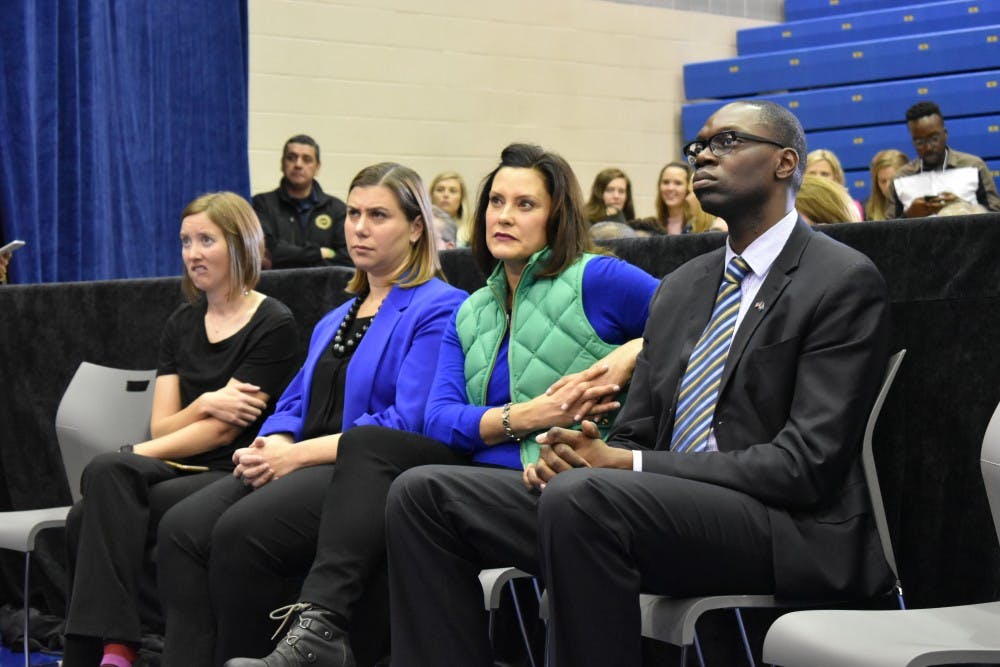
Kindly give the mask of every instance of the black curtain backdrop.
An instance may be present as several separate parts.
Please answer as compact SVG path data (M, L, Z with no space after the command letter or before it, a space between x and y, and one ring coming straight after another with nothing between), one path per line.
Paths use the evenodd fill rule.
M870 256L882 272L890 289L892 349L909 349L875 433L875 456L908 603L915 608L1000 599L1000 551L989 512L978 461L985 426L1000 398L1000 261L1000 214L956 218L824 226L821 230ZM51 285L14 285L0 291L0 510L45 507L70 501L55 436L54 419L60 397L81 360L121 367L153 367L160 327L180 300L178 279L164 278ZM300 324L300 346L304 349L311 328L323 313L347 297L342 291L351 272L344 269L322 268L266 272L260 290L287 303ZM662 277L688 259L722 245L724 234L622 240L611 245L619 256ZM33 606L62 614L62 531L45 531L33 558ZM721 614L717 629L707 626L701 638L712 664L736 664L741 659L731 614ZM442 262L450 282L469 291L484 282L466 249L442 253ZM0 553L0 603L20 604L21 557L11 551ZM751 642L758 648L771 615L751 620Z
M180 210L199 193L229 189L246 196L250 193L247 148L247 0L169 0L150 2L131 0L7 0L0 27L0 240L24 239L27 243L11 263L11 282L65 281L176 275L180 267L177 239Z

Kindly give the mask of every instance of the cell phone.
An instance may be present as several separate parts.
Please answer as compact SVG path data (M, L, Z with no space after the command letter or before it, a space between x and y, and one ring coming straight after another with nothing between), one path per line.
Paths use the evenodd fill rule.
M11 253L25 246L27 244L21 240L14 240L0 248L0 254Z
M187 472L206 472L210 470L207 466L190 465L184 464L169 460L163 460L162 462L175 469Z

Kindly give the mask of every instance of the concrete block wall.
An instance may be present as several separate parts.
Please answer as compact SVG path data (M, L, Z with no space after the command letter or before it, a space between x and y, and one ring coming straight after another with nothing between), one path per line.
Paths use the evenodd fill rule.
M676 157L686 138L680 136L680 108L683 101L682 64L734 56L737 29L770 23L763 20L601 0L505 0L501 2L454 0L251 0L249 7L249 159L253 192L275 188L280 176L280 149L287 137L300 132L312 135L321 144L322 167L318 178L325 190L343 198L351 178L362 166L392 159L413 167L429 182L439 171L456 170L464 176L473 195L483 175L495 165L501 148L513 140L530 141L559 152L571 162L586 196L596 172L617 165L632 177L637 216L653 215L658 168Z

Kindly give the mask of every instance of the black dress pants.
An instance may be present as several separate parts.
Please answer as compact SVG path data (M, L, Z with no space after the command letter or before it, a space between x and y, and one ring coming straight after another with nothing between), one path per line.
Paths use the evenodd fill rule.
M158 582L166 623L163 666L220 665L232 657L261 657L270 653L275 644L270 638L277 624L268 617L271 610L295 601L303 576L313 559L322 502L335 468L329 464L299 469L255 490L230 475L217 481L173 507L162 520L159 531Z
M388 633L388 596L385 569L384 509L389 486L402 470L426 463L461 463L468 460L439 442L412 433L365 425L345 432L339 441L337 465L301 469L250 492L239 480L221 480L172 509L161 523L160 586L168 621L164 665L220 664L233 656L260 657L271 652L275 643L270 637L275 627L267 612L297 600L310 602L340 614L347 622L356 659L360 665L372 664L386 653Z
M65 632L69 638L91 643L98 649L105 639L138 644L142 634L139 610L138 591L147 554L155 539L157 525L163 515L172 505L226 473L222 471L191 473L180 472L157 459L129 453L108 453L97 456L85 469L81 479L82 500L73 507L67 519L69 597ZM99 654L72 664L75 659L70 655L66 667L86 667L97 664Z
M541 494L525 491L519 471L461 468L425 467L403 474L391 488L387 510L393 667L454 664L486 667L493 664L477 574L481 568L509 565L541 574L549 593L552 664L559 666L632 666L642 664L638 600L639 591L675 595L773 592L770 528L765 506L745 494L714 485L652 473L579 468L558 475Z
M405 470L427 464L465 464L468 459L440 442L414 433L381 427L367 426L349 430L341 439L336 472L324 502L316 556L302 589L300 600L317 604L350 620L353 615L353 606L361 598L366 582L373 573L385 571L385 506L389 489L394 479Z

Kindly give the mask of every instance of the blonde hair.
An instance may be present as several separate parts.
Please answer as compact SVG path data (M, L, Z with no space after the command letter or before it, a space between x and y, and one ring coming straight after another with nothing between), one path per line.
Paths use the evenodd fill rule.
M712 231L713 224L717 217L708 213L703 210L697 197L685 197L685 208L691 228L691 231L697 233ZM691 170L688 180L688 193L690 194L693 189L694 172Z
M669 212L660 192L660 184L663 178L664 172L669 168L676 168L684 171L687 178L687 187L686 194L691 192L691 183L694 171L691 166L685 163L675 161L667 164L660 170L657 179L655 191L657 194L655 202L655 208L656 218L663 231L667 230L669 218ZM693 224L695 212L686 197L682 200L683 214L685 224ZM700 205L697 212L701 212Z
M797 195L795 208L813 224L821 224L845 222L860 222L860 214L849 194L845 188L829 179L812 174L806 174L803 178L802 184Z
M456 242L464 245L468 244L471 232L471 220L470 211L468 205L468 190L464 180L460 174L454 171L447 171L437 174L431 182L428 192L433 200L433 192L440 181L455 180L459 183L460 191L460 198L459 205L456 216L452 216L456 224L457 229L456 238Z
M885 211L887 201L878 185L878 173L884 169L890 167L897 170L909 162L908 157L901 151L894 149L887 149L878 152L872 159L870 166L871 194L865 205L866 219L873 221L886 220Z
M391 162L383 162L363 168L351 182L348 192L358 187L384 186L393 193L406 219L412 224L419 217L423 223L423 233L411 247L407 261L399 273L391 280L392 284L407 288L423 284L435 277L442 277L434 230L435 224L428 193L418 174L410 168ZM347 293L360 294L369 290L368 274L357 268L354 275L346 288Z
M844 171L840 162L836 155L831 151L824 149L816 149L808 153L806 163L806 171L808 171L809 167L814 164L821 161L825 161L831 166L834 180L841 185L845 185L845 176Z
M264 249L264 236L258 217L249 203L236 193L223 191L201 195L186 206L181 215L181 220L190 216L204 213L222 232L227 244L230 264L229 271L229 290L226 299L231 299L256 287L260 279L261 265ZM185 271L182 277L182 290L187 299L195 304L202 294Z

